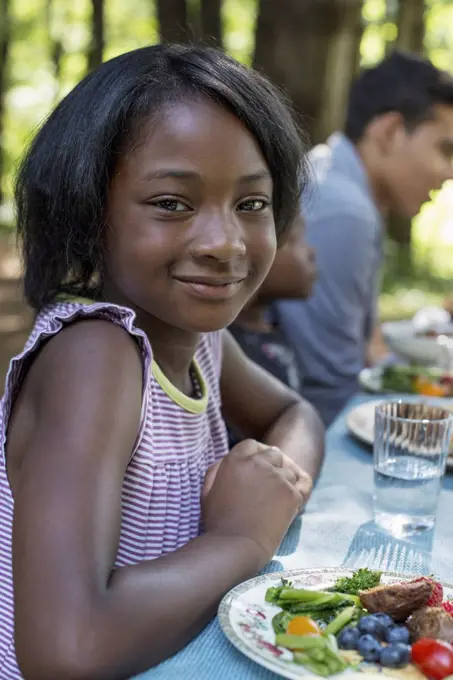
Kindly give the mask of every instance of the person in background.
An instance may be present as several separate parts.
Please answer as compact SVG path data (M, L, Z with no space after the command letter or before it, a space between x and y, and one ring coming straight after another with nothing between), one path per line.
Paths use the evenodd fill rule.
M315 255L313 249L308 246L304 238L304 218L298 214L285 243L277 252L271 270L251 302L242 310L229 330L244 352L253 361L296 392L302 393L303 379L294 350L277 321L273 303L280 298L307 298L311 293L316 274ZM240 433L234 432L229 426L228 431L230 447L240 441Z
M351 90L344 133L335 133L323 144L312 149L310 160L313 171L311 198L302 208L306 221L307 242L317 251L318 277L313 294L308 301L295 300L278 302L278 321L294 348L304 381L304 394L318 410L328 426L358 388L357 376L367 363L369 342L375 330L385 217L391 212L410 218L417 214L422 204L429 200L431 191L440 189L445 181L453 178L453 79L426 60L410 54L395 52L375 67L365 70L358 78Z
M311 294L316 275L315 252L306 244L304 236L304 218L300 215L296 219L285 243L277 252L272 268L254 298L241 312L229 329L234 337L248 357L298 393L302 391L303 379L294 350L275 317L273 303L280 298L308 298Z

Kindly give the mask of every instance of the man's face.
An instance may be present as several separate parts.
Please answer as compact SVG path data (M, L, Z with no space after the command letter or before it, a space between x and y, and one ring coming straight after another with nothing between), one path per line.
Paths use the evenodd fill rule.
M433 190L439 190L445 181L453 179L453 106L436 105L431 119L419 124L413 131L407 131L401 120L398 129L394 130L381 166L381 176L382 188L389 208L397 214L407 217L414 217L419 211L423 203L428 201Z

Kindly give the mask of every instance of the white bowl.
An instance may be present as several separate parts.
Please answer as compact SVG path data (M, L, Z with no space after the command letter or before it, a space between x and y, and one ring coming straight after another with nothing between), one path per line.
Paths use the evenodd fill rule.
M428 337L418 336L416 330L412 321L397 321L395 322L387 322L382 324L382 333L386 342L393 351L401 357L411 362L423 365L436 365L440 367L448 365L448 350L438 342L436 337ZM450 324L448 329L444 326L443 331L453 333L453 324Z

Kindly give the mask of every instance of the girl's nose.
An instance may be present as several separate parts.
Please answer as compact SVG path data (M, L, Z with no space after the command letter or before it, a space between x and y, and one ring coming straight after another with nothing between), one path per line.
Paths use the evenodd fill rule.
M198 220L196 237L193 242L192 247L193 255L197 257L207 257L225 262L245 255L246 251L243 230L233 215L222 215L212 216L208 218Z

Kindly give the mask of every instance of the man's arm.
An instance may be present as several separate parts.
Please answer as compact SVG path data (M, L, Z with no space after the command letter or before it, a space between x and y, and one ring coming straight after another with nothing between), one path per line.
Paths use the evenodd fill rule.
M380 362L387 358L391 353L389 348L384 339L380 325L376 324L373 334L369 341L367 348L367 356L366 360L367 366L372 366L379 362Z

